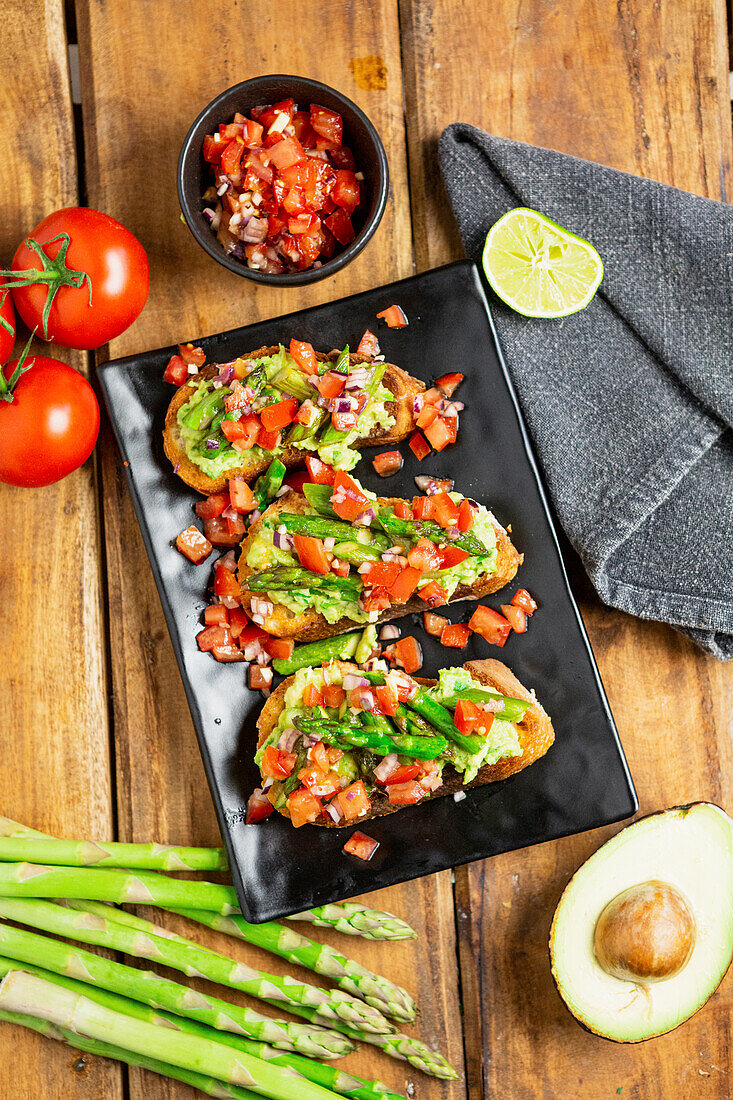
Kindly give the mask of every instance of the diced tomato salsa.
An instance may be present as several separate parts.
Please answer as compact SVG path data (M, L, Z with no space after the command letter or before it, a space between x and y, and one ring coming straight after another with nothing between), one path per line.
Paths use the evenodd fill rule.
M238 112L231 123L221 124L216 133L205 135L202 153L215 179L204 195L204 215L225 251L245 263L249 268L275 274L303 271L321 265L354 240L357 230L351 218L363 203L362 186L363 176L349 147L343 144L343 121L339 114L316 104L302 110L291 98L271 105L252 108L248 118Z

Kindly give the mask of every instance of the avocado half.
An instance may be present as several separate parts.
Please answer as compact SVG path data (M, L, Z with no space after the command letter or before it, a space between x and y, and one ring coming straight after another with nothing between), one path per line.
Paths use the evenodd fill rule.
M675 1029L703 1006L720 983L733 958L733 822L722 809L708 802L661 811L635 822L610 839L579 868L564 891L554 915L549 942L553 976L562 999L579 1022L590 1031L618 1042L639 1042ZM602 935L605 945L611 944L616 956L616 975L609 972L608 958L599 941ZM664 961L671 944L678 957L665 977ZM643 960L635 980L619 977L638 965ZM608 935L609 914L616 936ZM619 941L625 958L619 966Z

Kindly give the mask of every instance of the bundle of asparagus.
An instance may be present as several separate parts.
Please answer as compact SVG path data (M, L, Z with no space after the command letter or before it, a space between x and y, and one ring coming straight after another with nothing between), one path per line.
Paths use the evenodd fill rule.
M228 862L222 849L58 840L0 816L0 1020L23 1025L82 1050L151 1069L187 1083L210 1095L249 1100L257 1095L318 1100L345 1095L360 1100L400 1100L379 1081L366 1081L312 1059L335 1059L354 1049L354 1041L368 1042L434 1076L449 1080L457 1076L448 1063L418 1040L399 1033L392 1021L413 1022L416 1007L410 993L327 945L312 942L290 927L272 922L252 926L242 917L233 888L219 883L183 881L157 872L168 870L225 870ZM154 905L261 948L332 980L338 988L327 990L289 977L261 972L116 906L122 903ZM263 1016L252 1010L201 993L149 971L135 969L44 935L9 925L7 921L152 961L239 990L310 1022L306 1024ZM398 918L354 903L319 907L289 918L376 940L414 938L415 932Z

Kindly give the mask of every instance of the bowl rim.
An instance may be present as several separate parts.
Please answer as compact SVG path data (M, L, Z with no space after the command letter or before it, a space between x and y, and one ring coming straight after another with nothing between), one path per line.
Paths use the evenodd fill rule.
M359 255L374 234L383 216L389 192L389 166L383 143L373 123L359 106L337 89L313 79L289 74L266 74L250 78L224 89L201 110L188 129L180 150L177 167L177 188L179 204L187 226L198 243L210 256L233 273L263 284L286 286L302 286L318 281L339 271ZM325 262L320 268L310 268L301 272L279 274L257 271L229 257L207 227L202 226L194 215L201 212L192 210L185 189L184 175L190 156L200 156L200 149L195 146L196 133L201 123L234 93L244 89L251 89L266 81L294 82L313 91L313 102L318 92L325 91L355 114L364 127L375 148L377 159L376 201L373 213L354 240L341 253Z

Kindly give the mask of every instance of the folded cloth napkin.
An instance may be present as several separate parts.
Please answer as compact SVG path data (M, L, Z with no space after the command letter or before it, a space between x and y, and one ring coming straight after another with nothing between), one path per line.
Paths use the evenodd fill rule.
M598 294L585 310L561 320L534 320L518 315L494 298L492 305L498 333L558 517L604 602L634 615L672 624L720 660L733 657L733 207L553 151L492 136L466 124L452 124L441 134L439 161L467 254L479 261L488 228L512 206L530 206L593 243L603 259L605 272Z

